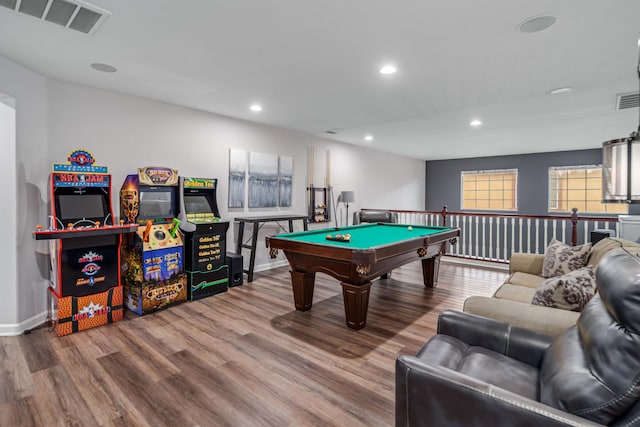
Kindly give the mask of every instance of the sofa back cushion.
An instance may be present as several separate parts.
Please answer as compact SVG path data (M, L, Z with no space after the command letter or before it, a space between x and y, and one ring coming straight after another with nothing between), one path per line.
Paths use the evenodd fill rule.
M576 325L558 337L546 351L542 363L540 381L540 400L544 403L585 418L607 425L621 416L636 404L640 396L640 311L640 258L622 249L615 249L603 257L596 272L596 279L599 293L590 301L582 312Z
M376 223L380 222L385 223L397 223L397 213L389 211L368 210L366 211L359 211L354 214L354 224L361 223Z
M597 267L600 261L605 254L614 249L621 248L627 248L631 252L637 253L640 252L640 244L635 242L619 238L607 237L599 241L592 246L589 256L587 260L587 264Z

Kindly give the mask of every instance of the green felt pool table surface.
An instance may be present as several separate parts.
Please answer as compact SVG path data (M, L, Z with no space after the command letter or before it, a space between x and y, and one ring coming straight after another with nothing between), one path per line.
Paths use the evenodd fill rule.
M449 227L441 227L383 223L372 223L338 228L330 228L300 232L280 234L274 237L290 240L314 244L333 245L346 248L355 249L369 249L377 247L396 243L400 241L408 240L453 230ZM335 236L338 234L350 234L351 237L350 241L346 242L327 239L327 235Z

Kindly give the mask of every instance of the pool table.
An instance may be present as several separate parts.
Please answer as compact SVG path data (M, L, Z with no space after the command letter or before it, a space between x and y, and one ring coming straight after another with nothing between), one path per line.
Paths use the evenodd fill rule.
M365 326L368 306L369 294L372 279L385 275L393 269L418 259L422 261L424 286L435 287L437 282L439 259L444 245L448 242L455 244L460 233L459 228L441 227L385 223L372 223L347 227L323 229L282 234L267 237L266 242L272 258L276 256L279 249L283 251L291 267L291 277L295 306L296 310L305 311L311 309L312 304L315 276L317 272L325 273L339 280L342 287L347 327L359 330ZM336 234L350 234L351 239L347 242L327 240L328 234L334 238Z

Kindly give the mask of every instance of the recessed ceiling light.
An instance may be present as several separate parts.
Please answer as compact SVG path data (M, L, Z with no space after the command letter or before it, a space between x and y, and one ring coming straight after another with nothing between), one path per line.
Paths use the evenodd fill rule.
M388 75L393 74L397 71L396 67L392 65L385 65L378 71L382 74Z
M110 65L102 63L92 63L90 66L94 69L98 71L109 73L113 73L117 71L118 70L114 67Z
M570 87L564 87L560 88L554 89L548 92L548 94L553 95L555 95L564 94L572 92L572 88Z
M263 108L262 107L260 104L253 104L250 106L250 110L254 112L261 112Z
M364 137L365 141L369 142L373 140L373 136L371 135L367 135Z
M526 19L521 23L517 27L520 32L527 33L533 33L537 32L542 31L550 27L556 22L556 18L552 16L539 16Z
M469 124L472 126L476 127L482 125L482 121L478 119L473 119Z

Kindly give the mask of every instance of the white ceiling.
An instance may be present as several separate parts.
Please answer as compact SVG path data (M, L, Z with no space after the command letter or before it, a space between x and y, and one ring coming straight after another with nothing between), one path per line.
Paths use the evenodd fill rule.
M600 147L604 140L626 136L638 126L638 109L615 111L615 94L637 91L638 33L640 29L640 0L631 0L275 0L201 0L179 1L151 0L93 0L89 2L112 13L92 37L0 7L0 55L51 78L111 90L280 127L427 160L580 149ZM558 21L549 29L536 33L520 33L516 27L528 17L554 15ZM95 62L110 64L119 70L115 73L100 73L89 66ZM388 61L395 64L399 72L389 77L377 72ZM575 88L571 94L551 96L546 92L566 85ZM248 110L251 103L260 102L264 108L259 114ZM485 124L477 129L468 125L471 119L480 118ZM364 142L365 133L375 136L373 142Z

